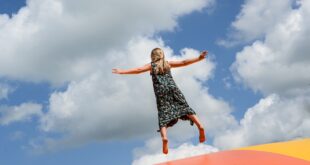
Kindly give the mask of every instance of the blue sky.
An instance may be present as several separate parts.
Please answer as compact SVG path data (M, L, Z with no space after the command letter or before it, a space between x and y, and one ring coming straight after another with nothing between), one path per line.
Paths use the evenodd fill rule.
M129 85L135 84L132 77L111 77L110 72L111 66L104 61L109 61L115 67L126 68L124 61L128 60L129 66L142 65L146 58L136 61L130 59L131 56L137 59L131 49L143 49L139 52L150 52L148 48L158 44L167 50L169 58L178 55L181 59L194 54L190 51L179 54L186 47L194 51L209 50L210 56L203 71L199 74L194 71L205 65L200 64L186 72L205 79L201 85L209 89L202 96L211 100L212 104L197 103L195 106L203 108L199 112L204 113L203 109L212 109L205 111L212 117L201 120L212 125L207 127L208 145L223 149L269 142L289 140L299 137L309 137L308 127L305 123L309 120L306 103L310 97L309 86L303 84L309 80L309 76L282 76L287 66L301 66L291 69L300 73L309 68L297 61L283 62L286 57L291 58L295 54L309 62L309 50L302 46L296 46L299 42L307 43L304 37L310 27L295 17L298 12L303 18L309 6L305 1L286 0L273 2L252 0L246 2L242 0L231 1L223 0L209 1L198 0L192 3L187 1L189 7L168 5L167 9L176 10L172 14L165 11L162 17L152 13L140 18L133 17L129 15L107 15L98 10L98 18L92 16L91 8L97 6L80 1L76 4L29 1L31 5L22 0L2 0L0 4L0 14L9 18L0 17L0 42L6 50L0 60L12 58L0 68L0 105L0 164L22 164L26 165L47 164L130 164L135 160L141 161L145 158L152 159L159 151L147 145L153 137L160 137L152 129L157 128L152 124L138 125L130 119L120 118L122 125L118 125L107 119L118 115L105 118L95 113L100 106L113 109L110 113L121 111L123 107L130 109L141 108L146 103L155 107L153 95L148 95L151 101L142 99L140 103L125 100L130 96L111 85L101 90L96 88L98 83L113 82L129 93L139 93L139 89ZM291 52L272 43L280 37L281 27L286 29L285 36L292 37L293 31L297 34L295 39L285 43L285 47L291 48ZM15 112L24 103L32 108L23 116L4 124L9 118L10 110L14 118ZM191 97L189 90L200 85L189 80L180 85L187 97ZM178 146L185 142L196 145L196 136L190 136L174 144L175 152L178 152ZM141 131L125 132L124 126L142 126ZM135 6L140 13L146 12L147 4ZM120 95L120 102L129 105L118 106L113 95ZM141 118L157 120L148 113L142 113ZM128 24L114 23L130 16ZM211 112L218 107L224 108L213 117ZM150 83L149 77L139 76L139 80ZM175 130L172 134L172 139L176 138L182 131ZM41 147L45 151L40 154L31 154ZM30 14L17 12L24 6ZM94 102L86 98L95 91ZM177 72L175 76L180 83L183 75ZM290 121L286 121L288 113L296 117ZM291 20L295 26L286 26L286 20ZM145 22L145 29L133 25ZM146 153L133 156L136 149ZM267 13L269 7L276 7L273 13ZM280 71L271 64L277 64L282 67ZM199 98L188 98L191 104ZM258 10L246 10L256 5ZM148 15L150 20L159 21L158 25L148 20ZM134 40L138 36L152 36ZM267 55L275 58L270 63ZM193 96L198 95L199 91L193 91ZM161 37L163 44L155 39ZM118 62L107 56L122 60ZM91 104L86 106L82 99ZM86 123L95 120L94 125ZM100 124L106 125L100 131ZM266 132L260 132L260 128L264 128ZM257 133L263 137L258 140ZM17 20L24 20L20 25ZM281 116L279 109L284 109ZM283 135L287 132L293 132L288 135ZM272 134L273 130L281 130ZM147 87L146 93L152 88ZM101 5L107 5L102 0ZM52 7L46 9L46 4ZM125 115L132 116L126 111ZM177 26L172 25L175 20ZM225 44L218 44L223 40ZM265 68L271 70L263 72ZM18 114L25 109L21 108ZM288 125L283 128L284 122ZM231 142L227 141L231 136ZM121 130L125 133L116 132ZM110 100L111 104L105 100ZM94 111L94 116L90 115ZM259 124L264 123L264 127ZM240 120L244 121L241 125Z
M219 39L224 38L229 31L231 22L234 20L241 8L243 1L239 0L234 2L222 1L217 1L217 5L211 13L205 12L201 13L197 12L180 18L180 29L175 32L163 33L162 36L167 43L176 51L181 49L186 46L194 48L198 50L202 50L206 49L215 55L217 66L214 74L214 78L207 82L209 87L210 92L213 96L224 99L233 105L236 109L236 117L238 118L242 117L245 110L256 103L259 98L261 97L259 93L254 93L250 90L241 86L236 86L228 90L224 88L223 79L229 76L229 80L233 80L229 68L235 59L235 53L243 47L239 46L228 48L224 48L216 43ZM235 99L235 96L238 96L238 100ZM238 101L244 99L247 101ZM233 83L235 82L231 81L229 82Z

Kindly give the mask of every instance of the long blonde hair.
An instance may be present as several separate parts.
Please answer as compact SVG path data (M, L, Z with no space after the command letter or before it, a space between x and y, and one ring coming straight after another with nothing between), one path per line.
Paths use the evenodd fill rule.
M158 48L154 48L151 53L151 58L152 62L156 64L157 66L155 70L155 74L162 74L169 70L170 70L170 66L168 62L165 60L165 56L162 50L163 49ZM161 51L162 53L158 52Z

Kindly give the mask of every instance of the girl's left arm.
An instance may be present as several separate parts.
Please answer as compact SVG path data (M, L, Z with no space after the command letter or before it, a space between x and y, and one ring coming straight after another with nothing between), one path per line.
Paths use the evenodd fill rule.
M148 71L152 70L151 69L151 64L149 63L147 64L146 64L143 66L135 68L125 70L123 69L112 69L112 73L119 74L137 74L142 73Z

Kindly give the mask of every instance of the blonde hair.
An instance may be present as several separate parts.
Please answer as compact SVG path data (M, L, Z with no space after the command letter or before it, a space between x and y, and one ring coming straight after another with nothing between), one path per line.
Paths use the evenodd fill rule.
M170 70L170 66L168 62L166 60L165 62L165 57L163 52L162 49L158 48L154 48L151 53L151 58L152 62L156 64L155 74L162 74L169 70ZM162 53L158 52L161 51Z

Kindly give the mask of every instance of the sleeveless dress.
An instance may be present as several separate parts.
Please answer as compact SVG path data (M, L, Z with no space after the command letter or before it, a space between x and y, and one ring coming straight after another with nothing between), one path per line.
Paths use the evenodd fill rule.
M160 133L160 128L163 127L171 127L175 124L177 123L178 119L186 120L190 120L190 125L193 125L193 121L189 118L186 116L189 114L196 114L194 110L189 106L184 96L180 90L177 86L171 74L170 70L166 71L166 73L160 74L155 74L156 63L152 62L151 63L151 70L150 74L152 77L153 86L155 95L156 97L156 101L158 113L158 120L159 130L156 131Z

